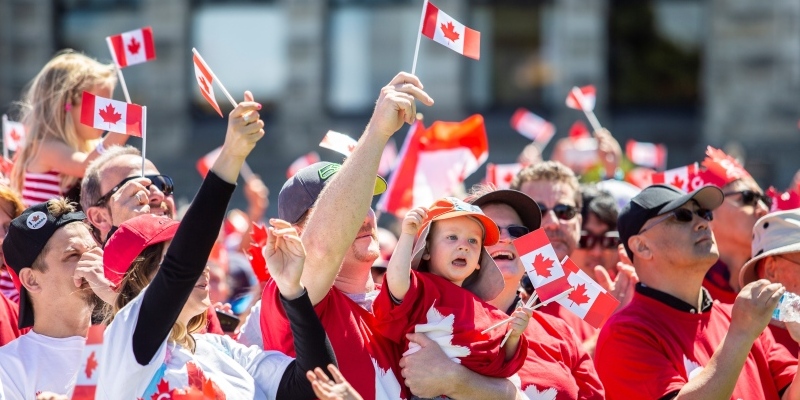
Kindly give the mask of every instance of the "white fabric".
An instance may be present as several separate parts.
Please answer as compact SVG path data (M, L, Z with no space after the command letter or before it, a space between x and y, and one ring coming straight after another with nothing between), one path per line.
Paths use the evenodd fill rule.
M192 363L230 399L274 399L282 376L292 358L275 351L262 351L255 346L247 347L235 342L227 336L210 334L194 335L197 344L195 354L180 346L164 341L149 364L142 366L136 361L132 347L132 338L145 290L120 311L105 332L103 350L99 358L97 398L120 399L134 399L142 397L158 370L166 363L166 368L157 394L162 395L177 389L189 388L188 364Z
M86 339L82 337L52 338L31 331L0 348L0 382L4 389L5 399L10 400L26 400L35 398L36 393L47 391L71 396L82 360L82 353Z
M261 305L261 300L258 300L251 308L250 312L241 327L237 341L239 343L246 346L256 346L259 348L263 348L263 341L260 323Z

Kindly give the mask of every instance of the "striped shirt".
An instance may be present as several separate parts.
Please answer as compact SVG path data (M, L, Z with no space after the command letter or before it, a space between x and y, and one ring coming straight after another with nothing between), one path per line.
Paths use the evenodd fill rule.
M53 171L49 171L44 173L35 173L25 172L22 195L24 204L27 207L53 199L63 195L65 193L61 190L60 183L60 173Z
M19 292L14 284L12 279L9 273L5 268L0 271L0 293L9 299L16 303L19 303Z

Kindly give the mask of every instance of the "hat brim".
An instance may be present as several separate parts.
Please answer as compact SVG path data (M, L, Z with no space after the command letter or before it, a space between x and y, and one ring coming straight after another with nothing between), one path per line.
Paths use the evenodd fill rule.
M749 283L753 282L759 279L756 272L755 268L759 260L767 257L800 252L800 243L793 243L788 245L770 250L762 253L752 258L745 263L740 270L739 275L739 282L742 287Z
M474 218L480 221L483 226L484 230L483 246L490 246L496 244L499 240L499 229L494 221L490 218L482 214L468 211L455 211L451 212L448 212L435 217L426 223L426 227L429 227L432 222L442 220L465 216Z
M378 175L374 186L373 195L374 196L384 193L387 189L388 186L386 180L382 177Z
M519 191L510 189L498 190L488 193L473 200L470 203L482 208L486 204L498 203L510 206L519 216L524 226L533 231L540 228L542 218L540 209L537 203L529 196Z
M661 210L658 215L662 215L675 210L692 200L695 200L700 207L709 210L713 210L719 207L724 200L724 196L722 190L715 186L705 186L690 193L683 195L678 198L667 203Z
M463 287L471 292L484 301L488 302L494 299L503 291L505 284L502 274L493 259L483 245L481 249L478 278ZM426 224L423 228L416 242L412 252L411 267L416 270L419 268L426 246L426 240L429 233L431 224Z

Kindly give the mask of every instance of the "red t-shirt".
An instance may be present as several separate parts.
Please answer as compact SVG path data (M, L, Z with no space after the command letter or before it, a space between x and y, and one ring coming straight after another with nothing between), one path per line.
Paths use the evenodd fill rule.
M551 303L537 309L541 312L563 320L574 331L581 343L593 338L598 334L599 330L595 328L573 313L566 308L561 306L556 301Z
M329 338L343 376L365 400L401 399L401 376L392 369L399 361L399 355L396 351L396 345L374 331L375 319L371 313L360 306L335 287L314 307ZM276 284L270 279L264 288L260 320L265 350L278 350L292 357L296 357L290 326L280 301Z
M524 335L520 338L520 343L514 356L509 361L505 361L505 354L500 345L506 333L506 328L495 329L485 334L480 333L495 323L507 319L508 315L486 303L469 291L441 277L429 273L412 270L409 289L401 304L394 304L389 294L388 286L385 286L376 299L374 305L374 313L377 323L375 327L377 331L397 344L400 352L407 350L410 346L405 334L415 332L425 332L430 337L435 339L450 358L458 358L461 364L473 371L484 376L503 378L510 377L520 369L525 361L527 353L527 341Z
M786 348L791 355L798 357L800 350L800 345L792 338L787 329L776 326L769 324L768 327L774 338L777 344Z
M718 260L709 270L704 278L702 286L707 289L712 299L718 300L724 304L733 304L738 294L729 284L730 272L726 264Z
M583 348L574 331L561 319L544 314L535 310L525 333L528 345L527 361L517 373L521 389L528 399L575 400L601 400L605 398L603 386L600 381L591 358Z
M634 399L658 399L665 395L679 391L711 358L729 329L731 316L731 306L715 301L710 309L698 314L680 311L654 299L637 292L629 305L611 317L601 330L598 340L595 356L595 363L609 400ZM776 343L771 333L766 329L756 340L747 358L733 392L732 399L752 399L779 400L779 392L790 384L797 370L797 359Z
M18 305L5 297L3 294L0 294L0 347L15 339L29 330L27 328L21 332L18 328L18 320L19 314L18 309Z

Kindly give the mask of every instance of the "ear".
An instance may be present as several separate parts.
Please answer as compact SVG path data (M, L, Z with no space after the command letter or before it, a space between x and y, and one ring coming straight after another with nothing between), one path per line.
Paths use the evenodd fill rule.
M629 238L628 243L629 247L634 255L634 259L644 259L648 260L653 258L653 254L648 242L646 238L639 235L635 235Z
M87 219L92 226L98 229L102 232L109 232L113 225L112 221L111 216L108 210L103 207L93 206L88 208L85 212ZM100 238L104 241L104 240L108 238Z
M29 268L23 268L20 272L18 276L22 285L28 292L32 293L36 293L41 292L42 288L41 287L37 280L36 274L35 274L33 269Z
M779 279L780 272L777 264L772 256L768 256L763 259L757 264L756 269L759 278L767 279L771 282L780 282L780 277Z
M428 249L426 249L423 254L422 257L423 260L430 260L431 257L427 250Z

